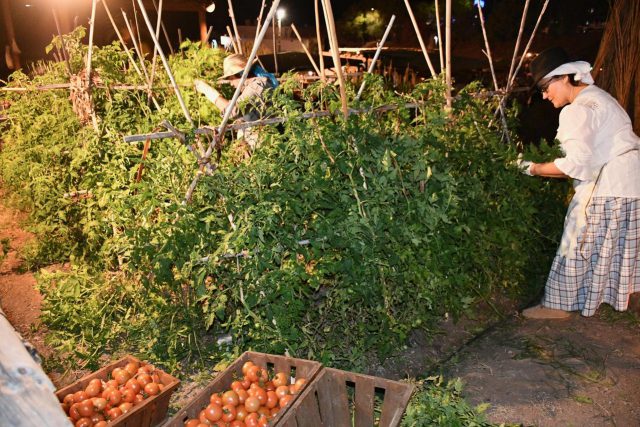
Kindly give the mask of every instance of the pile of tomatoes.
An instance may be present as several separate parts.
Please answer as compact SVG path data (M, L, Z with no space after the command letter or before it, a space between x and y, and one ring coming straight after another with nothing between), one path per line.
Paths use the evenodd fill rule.
M297 378L293 383L287 374L283 372L276 372L271 379L267 370L255 364L251 361L246 361L242 367L242 378L231 382L231 389L221 393L215 392L211 394L209 404L199 412L198 417L185 421L185 427L259 427L266 426L271 419L294 398L306 382L305 378Z
M158 374L153 366L149 364L143 364L133 361L128 363L122 368L116 368L111 371L109 381L104 381L96 378L91 380L85 389L65 395L62 401L61 406L75 427L104 427L108 425L108 421L112 421L129 412L147 398L158 394L163 390L164 386L161 382Z

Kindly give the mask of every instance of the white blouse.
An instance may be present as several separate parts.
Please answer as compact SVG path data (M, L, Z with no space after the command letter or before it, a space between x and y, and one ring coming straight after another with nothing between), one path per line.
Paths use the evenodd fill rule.
M560 142L565 156L554 161L555 165L565 174L585 184L598 182L592 196L640 198L640 138L634 134L628 114L610 94L594 85L590 85L582 90L576 97L572 103L563 108L560 114L559 125L556 137Z

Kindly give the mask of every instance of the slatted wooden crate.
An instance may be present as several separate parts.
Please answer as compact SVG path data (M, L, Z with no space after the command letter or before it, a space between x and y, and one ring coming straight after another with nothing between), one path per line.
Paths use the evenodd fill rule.
M159 394L148 398L139 404L133 407L131 411L119 417L108 425L115 427L150 427L158 425L165 420L170 399L173 392L178 386L181 381L157 368L155 372L159 375L160 382L165 386ZM95 378L107 381L110 373L117 367L123 368L130 362L144 363L134 357L129 355L102 368L95 372L84 377L70 385L57 391L56 395L60 401L68 394L84 390L91 380Z
M411 384L329 368L324 368L313 381L283 415L281 419L275 425L283 427L346 427L350 426L361 427L391 427L398 426L414 388Z
M292 379L305 378L307 381L289 405L274 417L269 425L276 425L286 412L312 382L320 370L322 366L319 362L277 355L249 351L244 353L204 388L186 407L181 410L169 421L162 427L183 427L185 422L191 418L198 418L198 413L210 403L210 394L228 390L234 380L243 378L242 367L245 362L250 361L272 372L284 372L290 375Z

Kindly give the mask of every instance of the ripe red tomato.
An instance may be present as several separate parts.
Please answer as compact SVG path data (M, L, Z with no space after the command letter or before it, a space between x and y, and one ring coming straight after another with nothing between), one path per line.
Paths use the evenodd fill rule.
M259 366L253 365L247 369L246 375L245 373L247 379L252 382L256 382L258 381L260 377L261 369Z
M245 407L248 413L253 413L257 412L260 406L260 402L257 397L253 396L249 396L246 400L244 404Z
M238 400L239 404L244 404L244 401L245 403L247 397L249 397L249 395L247 391L243 389L241 390L239 390L236 392L238 396Z
M123 388L121 392L122 396L122 401L125 402L131 403L135 402L136 394L136 392L131 389L127 388Z
M289 381L287 375L283 372L279 372L277 373L276 373L272 381L276 388L281 386L288 385Z
M74 401L74 403L78 403L83 401L87 399L89 396L83 391L77 391L79 392L75 392L73 397Z
M97 397L92 399L93 401L94 409L97 411L103 411L107 404L107 400L105 398L99 397Z
M140 384L138 382L135 378L131 378L126 382L125 387L125 388L130 389L136 394L140 393L141 388Z
M210 402L211 404L215 404L219 406L222 406L224 403L220 394L218 393L212 393L210 397Z
M93 414L94 410L94 405L92 399L88 399L78 403L77 409L82 418L83 417L89 417Z
M114 375L113 379L115 379L119 385L123 385L132 377L129 373L128 371L121 369L118 373Z
M262 405L266 404L267 400L267 392L262 388L259 387L255 389L254 393L254 397L256 397L259 401L261 405Z
M236 394L240 389L244 390L245 389L241 381L236 380L231 383L231 390L236 391Z
M124 414L128 413L133 407L133 404L129 402L123 402L125 403L121 403L118 407L122 412Z
M231 390L224 392L222 396L222 400L225 405L229 405L236 406L239 404L239 396L235 391Z
M208 421L217 421L221 419L223 415L222 407L220 405L214 404L209 404L204 410L204 415Z
M246 375L248 370L251 366L254 366L254 364L252 361L248 361L244 363L242 367L242 371L243 375Z
M274 391L267 391L267 399L265 403L265 404L267 408L271 409L277 406L279 401L279 397L277 395Z
M184 427L196 427L201 424L199 420L197 419L189 419L184 425Z
M140 386L143 387L152 382L152 379L150 375L146 373L141 373L136 378Z
M122 396L121 392L115 389L109 389L109 391L107 394L106 398L107 402L113 406L119 405L120 404L122 400Z
M95 423L93 427L107 427L108 425L109 424L105 421L103 420Z
M247 411L245 406L241 404L236 407L236 420L243 421L245 421L244 420L248 414L248 411Z
M293 398L293 396L291 395L287 395L285 396L280 398L279 403L280 407L282 408L289 404Z
M259 426L258 422L260 417L258 413L256 412L248 414L244 421L246 426L247 427L257 427Z
M124 370L128 372L131 376L132 377L136 374L139 368L139 363L135 362L130 362L125 365Z
M109 420L113 420L119 417L123 414L121 409L118 407L114 407L110 409L109 409L106 414L106 418Z
M279 399L285 396L290 394L289 392L289 388L287 385L283 385L276 388L275 392Z
M225 422L229 422L234 421L237 415L237 410L235 405L227 404L222 407L223 416L222 414L221 420Z
M76 421L75 426L76 427L92 427L93 425L93 423L90 418L87 417L83 417Z
M150 396L154 396L158 394L159 392L159 388L157 383L152 382L147 384L144 387L144 391L146 395Z

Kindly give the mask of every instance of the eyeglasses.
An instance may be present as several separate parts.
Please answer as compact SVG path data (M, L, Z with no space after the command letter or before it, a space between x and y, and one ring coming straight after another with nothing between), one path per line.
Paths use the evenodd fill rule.
M543 94L547 92L550 85L555 81L561 78L563 76L554 76L542 81L538 84L538 88Z

